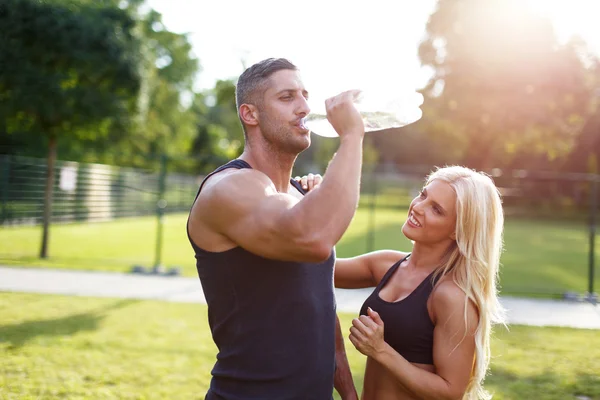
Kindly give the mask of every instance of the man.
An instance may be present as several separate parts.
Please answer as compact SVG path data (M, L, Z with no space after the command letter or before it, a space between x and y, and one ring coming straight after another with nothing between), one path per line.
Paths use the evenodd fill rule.
M306 194L291 177L293 165L298 155L310 146L310 134L303 121L310 111L306 100L308 95L296 67L286 59L268 59L251 66L240 76L236 90L236 102L245 137L245 148L241 156L209 174L201 185L188 220L188 236L196 254L198 273L208 305L208 317L213 339L219 350L206 399L315 400L331 400L334 387L345 400L357 398L347 360L337 317L333 285L334 247L350 223L358 204L364 125L353 103L356 92L345 92L326 101L328 119L340 136L340 145L328 168L322 183Z

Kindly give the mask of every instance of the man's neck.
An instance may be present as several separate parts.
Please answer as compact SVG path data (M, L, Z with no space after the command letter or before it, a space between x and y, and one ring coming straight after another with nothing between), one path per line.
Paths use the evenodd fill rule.
M271 150L266 146L246 146L243 153L238 158L244 160L254 168L266 174L274 184L277 191L281 193L287 192L290 186L290 181L293 167L297 156L282 153Z

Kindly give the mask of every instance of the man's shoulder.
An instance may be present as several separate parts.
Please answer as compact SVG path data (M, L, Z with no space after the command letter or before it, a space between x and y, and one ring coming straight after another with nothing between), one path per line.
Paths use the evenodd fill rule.
M217 223L217 225L227 224L254 213L262 207L263 202L277 195L277 190L268 176L258 170L245 168L241 169L232 168L220 172L207 179L193 207L192 212L197 220L201 220L211 224Z
M263 173L255 169L245 168L240 169L236 168L227 168L207 178L201 192L204 198L218 201L246 193L258 192L259 193L264 190L273 186L271 180Z

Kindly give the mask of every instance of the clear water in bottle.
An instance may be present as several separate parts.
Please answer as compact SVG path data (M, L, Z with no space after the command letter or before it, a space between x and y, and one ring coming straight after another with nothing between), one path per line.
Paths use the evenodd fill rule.
M394 96L378 94L371 91L362 91L355 104L360 113L363 117L365 128L365 132L373 132L391 128L399 128L413 123L419 120L422 116L422 111L420 108L423 102L423 96L417 92L394 95ZM317 98L318 99L309 98L308 102L311 108L311 112L306 118L305 123L312 133L325 137L338 137L337 133L327 119L325 105L325 99Z

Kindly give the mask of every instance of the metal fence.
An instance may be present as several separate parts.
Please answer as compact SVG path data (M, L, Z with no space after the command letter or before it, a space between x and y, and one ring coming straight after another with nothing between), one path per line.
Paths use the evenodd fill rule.
M169 160L163 158L157 171L114 166L57 161L55 171L50 259L35 261L43 212L44 192L47 169L45 159L0 155L0 263L36 264L126 271L144 265L155 271L163 271L166 265L174 266L193 276L193 257L185 236L185 220L199 184L207 171L199 171L198 175L170 173ZM596 175L502 170L488 170L502 193L506 217L505 240L501 280L503 292L513 294L591 298L600 284L595 260L598 252L595 245L600 176ZM363 173L359 210L353 222L355 237L343 237L338 246L338 256L349 256L384 248L410 249L410 242L401 236L401 228L410 202L418 192L432 166L402 167L381 165L366 165ZM100 254L90 250L82 239L84 235L106 247ZM80 235L77 246L82 248L69 247L71 235ZM142 235L144 240L133 240L130 235ZM90 229L73 231L82 226Z
M501 282L504 293L559 297L597 301L597 292L600 282L596 260L599 253L596 243L596 239L600 198L600 175L519 170L505 171L494 169L485 172L492 176L502 195L505 215L504 250L501 269ZM363 177L371 192L363 195L361 201L364 207L369 207L373 214L381 213L387 208L407 208L410 201L422 184L425 177L434 167L411 167L386 173L382 167ZM373 237L381 230L382 219L372 218L371 228L367 237L367 250L382 248Z
M65 161L56 161L54 177L52 223L109 221L118 218L157 214L157 206L167 201L171 212L182 211L189 207L189 197L195 190L197 179L193 176L178 174L166 174L164 170L158 171L128 168L99 164L89 164ZM34 225L42 223L45 185L47 173L46 160L26 157L0 155L0 225Z

